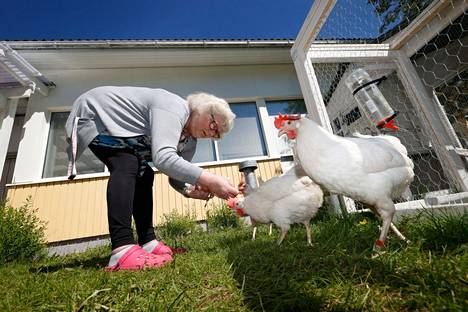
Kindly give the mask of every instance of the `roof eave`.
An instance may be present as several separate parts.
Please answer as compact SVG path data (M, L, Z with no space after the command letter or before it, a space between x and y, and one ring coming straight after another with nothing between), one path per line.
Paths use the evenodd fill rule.
M16 50L29 50L52 49L116 49L120 48L124 49L143 48L229 48L257 48L292 47L294 40L290 39L280 39L276 40L60 40L40 41L32 40L8 41L9 46Z
M55 84L44 76L26 60L7 44L4 42L0 42L0 68L6 72L11 77L16 81L6 81L6 83L1 85L6 88L16 87L21 85L31 90L31 93L37 90L43 95L47 96L50 88L55 87Z

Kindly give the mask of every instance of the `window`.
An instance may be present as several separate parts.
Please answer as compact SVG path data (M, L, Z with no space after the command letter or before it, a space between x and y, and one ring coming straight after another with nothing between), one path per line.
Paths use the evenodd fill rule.
M192 160L195 163L235 159L267 155L265 144L259 117L257 111L256 103L230 104L231 109L236 115L233 129L220 140L216 141L209 139L198 139L196 152Z
M193 157L192 162L197 163L215 161L216 159L215 149L214 142L210 139L198 139L197 142L197 147L196 152Z
M302 115L307 113L304 101L302 99L300 100L270 101L267 102L266 105L268 113L269 125L268 125L273 133L277 134L277 130L274 127L274 119L279 113L284 114L300 114ZM292 154L291 141L284 136L279 138L275 137L273 142L276 142L276 152L282 155L288 154Z
M200 163L254 157L264 156L268 155L265 140L264 127L274 127L274 118L279 112L291 114L306 113L305 105L303 100L293 100L291 101L275 101L267 103L267 109L269 113L269 121L267 125L262 125L260 116L257 109L257 104L253 102L247 103L240 103L230 104L231 109L236 115L233 129L219 141L213 141L210 139L199 139L197 145L197 149L192 160L193 163ZM43 174L43 178L66 176L67 172L68 159L66 150L68 145L65 138L65 124L69 113L51 113L50 128ZM77 162L77 169L80 174L104 172L104 165L94 155L88 148L85 151ZM269 140L274 141L281 141L275 136L271 137L272 133L278 134L275 128L269 131ZM283 145L289 150L289 141L284 139Z
M65 124L69 114L68 112L51 113L50 127L43 173L43 178L66 176L67 172L68 158L66 150L68 145L66 141ZM86 149L77 162L77 169L80 174L103 172L104 170L104 164L94 156L94 154L88 149Z
M263 135L257 110L256 103L244 103L240 104L230 104L231 109L236 115L233 129L219 141L217 143L218 148L219 160L225 160L249 157L262 156L267 154Z

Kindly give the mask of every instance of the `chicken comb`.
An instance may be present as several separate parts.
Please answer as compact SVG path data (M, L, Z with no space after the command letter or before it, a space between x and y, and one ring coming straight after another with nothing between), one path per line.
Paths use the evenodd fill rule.
M289 114L282 115L280 112L279 115L276 117L275 118L274 124L277 129L281 129L280 128L286 120L298 120L301 118L300 115L287 115Z

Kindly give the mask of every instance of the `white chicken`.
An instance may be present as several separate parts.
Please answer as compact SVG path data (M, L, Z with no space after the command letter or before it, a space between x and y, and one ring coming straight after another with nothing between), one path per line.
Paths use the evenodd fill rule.
M247 184L245 178L244 172L241 172L241 177L240 181L238 185L238 190L242 193L240 194L245 195L245 192ZM259 224L254 221L250 220L253 228L252 235L252 240L256 240L256 234L258 229L258 225ZM245 214L242 209L233 207L234 208L236 212L240 217L244 217L246 215ZM273 223L270 222L269 226L269 230L268 234L271 236L272 235ZM265 182L259 177L257 182L261 185ZM253 186L255 188L256 186L257 185Z
M258 188L252 189L246 186L244 199L231 198L228 202L228 206L236 210L240 214L249 215L254 226L257 223L267 224L272 222L281 229L281 233L277 243L281 244L290 228L291 224L298 223L303 223L306 228L308 244L312 244L310 221L312 217L316 215L318 208L323 204L323 193L319 186L306 176L298 176L294 167L282 175L271 179L265 182L260 184Z
M414 177L413 162L407 155L407 151L398 138L384 135L378 136L372 136L356 134L355 137L340 137L329 132L310 119L280 114L275 120L275 126L279 131L278 136L285 134L291 139L295 139L296 158L298 162L308 176L314 181L332 193L341 194L370 205L372 210L383 220L383 224L380 235L373 246L376 252L383 247L390 227L402 240L407 240L392 223L395 212L395 206L393 200L400 197L408 188Z

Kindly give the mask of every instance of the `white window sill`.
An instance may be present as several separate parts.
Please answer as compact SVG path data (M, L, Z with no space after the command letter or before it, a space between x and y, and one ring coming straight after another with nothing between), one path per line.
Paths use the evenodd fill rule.
M258 161L265 160L273 160L281 158L279 157L260 156L256 157L252 157L234 159L219 161L215 161L199 163L194 163L198 166L203 168L222 165L239 163L246 160L254 160ZM46 183L59 182L63 182L68 180L68 176L62 176L60 177L44 178L34 181L22 182L18 182L5 185L7 186L30 185ZM81 174L76 176L73 180L83 180L97 178L108 177L110 172L101 172L99 173ZM153 170L157 171L157 169L150 163Z

